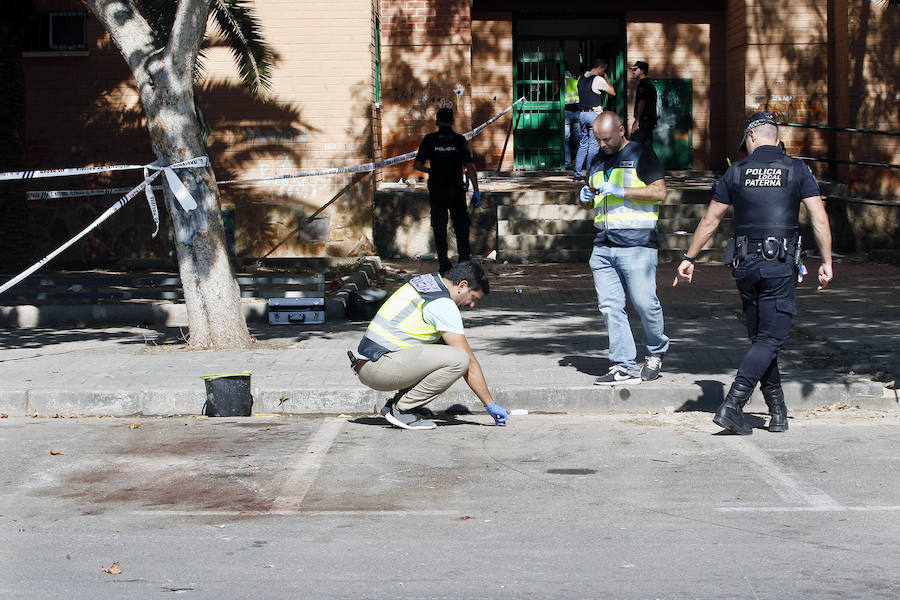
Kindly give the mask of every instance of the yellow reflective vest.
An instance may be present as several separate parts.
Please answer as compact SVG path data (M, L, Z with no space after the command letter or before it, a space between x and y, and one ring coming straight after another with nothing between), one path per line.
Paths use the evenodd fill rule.
M373 361L377 360L386 353L421 344L433 343L441 339L442 333L424 320L423 310L426 304L439 298L450 298L449 292L437 274L427 274L416 277L398 289L380 308L371 322L358 348L358 353Z
M569 77L565 77L565 89L564 102L566 105L579 103L579 98L577 86L578 80L577 78Z
M611 194L601 195L594 196L594 208L596 212L594 220L595 229L606 231L612 242L622 245L656 245L656 226L659 216L659 200L637 200L620 197ZM588 180L588 186L596 188L602 183L608 181L624 188L644 188L647 184L640 179L637 172L638 163L645 147L636 143L628 143L615 158L612 168L604 171L604 163L602 159L595 162Z

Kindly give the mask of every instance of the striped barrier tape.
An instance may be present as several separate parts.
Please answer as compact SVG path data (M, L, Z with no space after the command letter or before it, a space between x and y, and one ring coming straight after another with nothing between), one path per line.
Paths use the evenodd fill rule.
M12 287L33 273L79 240L106 220L151 184L155 178L159 176L160 171L155 171L108 209L87 227L42 259L27 269L0 286L0 293L4 292Z
M383 160L359 165L346 166L287 174L278 176L217 181L217 185L246 184L316 176L365 172L370 172L414 159L418 152L414 151ZM33 200L62 199L67 198L100 196L125 193L129 188L109 188L107 189L73 190L39 191L27 192L27 200ZM487 121L463 135L468 141L512 110L517 105L525 100L524 96ZM94 172L102 170L120 170L138 168L144 168L144 166L123 166L112 168L106 167L86 168ZM35 171L30 173L55 173L58 171ZM0 180L4 179L3 175L21 175L21 173L0 174ZM62 171L79 171L79 169L63 169ZM160 191L160 187L154 189Z
M39 269L101 224L141 192L145 192L156 227L154 238L159 228L159 215L151 183L162 173L179 203L186 211L196 208L196 203L173 169L209 166L208 156L202 156L161 168L156 162L146 165L124 165L0 173L0 181L7 180L68 176L122 170L143 170L145 178L139 185L133 188L83 230L32 266L0 286L0 294L6 291ZM346 167L341 167L275 177L224 181L217 184L247 183L340 173L353 173L371 171L413 159L418 152L411 152L381 161ZM99 195L121 190L107 189L103 190L79 190L35 192L43 198L63 198ZM464 135L469 139L510 111L519 103L525 101L523 97L485 123Z

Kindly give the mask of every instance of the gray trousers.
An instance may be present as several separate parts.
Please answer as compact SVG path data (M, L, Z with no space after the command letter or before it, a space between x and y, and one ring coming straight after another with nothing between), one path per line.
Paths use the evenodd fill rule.
M426 405L447 389L467 372L469 365L469 355L462 349L441 344L424 344L385 354L378 361L365 363L358 371L359 380L365 385L375 390L382 391L406 390L398 402L398 408L405 411Z

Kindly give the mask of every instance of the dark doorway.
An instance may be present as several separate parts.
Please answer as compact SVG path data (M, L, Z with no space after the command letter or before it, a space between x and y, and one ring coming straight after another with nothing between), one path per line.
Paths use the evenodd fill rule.
M583 74L589 67L594 58L603 57L610 63L610 77L616 90L616 96L610 96L605 109L613 110L624 117L627 77L625 66L625 39L624 20L618 17L578 19L529 14L516 16L514 27L514 76L515 98L526 98L516 108L514 115L514 169L519 170L562 171L565 158L565 73L567 68L575 78ZM581 132L573 131L569 141L573 155Z

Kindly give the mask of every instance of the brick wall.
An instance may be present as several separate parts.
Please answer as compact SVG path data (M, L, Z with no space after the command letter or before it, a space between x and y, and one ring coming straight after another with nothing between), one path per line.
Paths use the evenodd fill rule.
M123 58L109 42L100 24L87 13L87 52L26 53L24 57L26 107L24 164L27 169L43 169L100 165L147 163L155 159L132 78ZM170 251L165 211L160 234L152 239L154 225L142 196L131 202L100 227L53 262L55 266L84 259L97 260L167 257ZM116 201L118 197L107 196L27 202L29 227L35 254L43 257L80 231ZM136 171L80 177L30 180L25 186L30 190L47 190L119 187L130 187L140 182L142 175ZM35 3L35 11L86 11L84 5L76 0L43 0Z
M846 3L848 11L846 19L849 59L847 86L849 97L846 126L874 130L900 131L900 55L897 50L897 40L900 35L900 8L889 9L884 2L879 3L860 0L852 0ZM850 160L900 164L900 137L859 134L846 134ZM852 192L862 195L900 197L900 169L855 167L849 169L853 183Z
M627 46L627 62L630 67L638 59L650 63L650 78L688 78L692 80L693 148L694 169L719 169L724 150L721 143L726 125L724 110L726 91L724 84L725 58L725 41L722 32L724 23L722 14L715 12L627 12L626 16ZM632 79L628 85L627 127L630 131L633 112L635 83Z
M196 95L211 130L208 152L218 180L271 176L372 161L375 152L373 55L375 0L312 0L301 5L289 0L270 0L254 4L265 39L278 55L268 96L254 101L243 90L229 51L213 44L205 63L207 76ZM89 56L26 58L26 80L28 100L27 161L30 168L149 162L154 158L133 81L124 61L93 17L88 17ZM374 177L370 175L324 212L313 235L297 236L297 227L350 181L350 175L335 175L220 188L223 210L234 210L237 255L245 257L339 256L370 251ZM66 256L94 258L149 258L169 255L165 224L162 235L151 241L152 225L145 206L136 200ZM56 244L80 229L78 225L110 204L111 200L76 200L34 208L32 213L42 246ZM85 179L69 187L135 184L133 176ZM82 7L79 2L70 2L76 10Z
M209 54L209 84L201 96L213 133L209 148L219 179L263 177L370 162L375 157L375 122L373 65L375 4L372 0L312 0L299 4L290 0L270 0L254 4L262 24L264 37L279 57L273 72L271 94L264 100L252 101L240 89L235 68L227 50L216 48ZM295 229L352 180L348 174L291 179L221 190L223 207L235 210L236 248L239 257L342 256L371 249L371 227L373 175L368 176L322 213L317 227L306 227L299 239Z
M381 118L381 131L384 155L388 157L416 150L423 136L435 129L434 118L437 109L446 106L453 108L456 118L454 128L461 133L471 128L472 101L471 70L472 28L469 0L381 0L382 84L384 103ZM420 177L425 175L414 170L410 162L384 170L384 181L394 181L399 177Z
M473 107L472 120L475 125L485 122L513 103L513 40L512 13L473 13L472 30L472 95ZM475 157L477 168L482 169L511 171L513 167L513 135L507 136L512 120L511 112L486 129L472 140L471 147ZM503 158L502 167L500 163L502 154ZM507 149L503 153L504 143Z
M760 110L772 110L781 121L828 125L829 115L829 77L828 0L801 0L787 4L773 0L748 0L729 4L729 24L738 32L743 29L743 43L729 43L729 61L744 63L742 104L743 116L734 112L729 115L729 147L738 143L748 114ZM817 130L782 127L779 134L791 154L827 157L831 149L830 136ZM820 175L828 170L826 166L820 164L812 166ZM729 73L732 85L741 87L737 75Z

